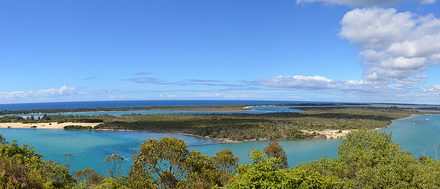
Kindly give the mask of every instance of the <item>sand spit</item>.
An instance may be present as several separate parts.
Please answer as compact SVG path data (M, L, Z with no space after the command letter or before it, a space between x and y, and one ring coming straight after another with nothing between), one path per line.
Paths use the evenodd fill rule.
M73 126L71 125L80 126L89 126L94 127L100 124L101 123L81 123L65 122L63 123L51 122L49 123L0 123L0 128L29 128L48 129L62 129L66 126Z

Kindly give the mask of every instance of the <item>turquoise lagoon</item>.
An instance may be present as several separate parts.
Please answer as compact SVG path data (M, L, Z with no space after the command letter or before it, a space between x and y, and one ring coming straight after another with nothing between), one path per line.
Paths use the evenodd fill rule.
M77 170L85 168L91 168L96 170L101 173L105 173L106 165L103 160L107 156L113 154L119 154L125 157L126 160L124 168L127 172L132 162L131 157L136 154L138 148L144 140L151 138L160 138L166 136L172 136L184 139L191 149L198 150L208 155L213 155L217 152L226 149L232 150L234 154L240 157L240 163L245 163L249 161L248 154L252 149L263 149L267 144L267 142L249 142L222 144L218 144L212 140L185 135L143 132L115 131L78 131L35 129L0 129L0 134L9 140L15 140L20 144L26 144L37 149L37 152L44 155L44 159L70 165L70 170ZM417 156L430 156L438 159L438 155L440 140L440 115L425 115L423 116L415 116L408 118L394 121L390 127L381 130L392 134L394 141L401 145L402 149L410 152ZM301 141L281 141L280 143L287 153L290 167L296 165L325 157L331 158L336 156L340 140L305 140ZM73 154L72 158L67 158L64 154Z
M440 157L440 115L434 115L418 115L394 121L392 125L382 130L383 131L392 134L392 138L394 142L398 143L404 151L407 151L418 157L423 156L427 156L439 159Z

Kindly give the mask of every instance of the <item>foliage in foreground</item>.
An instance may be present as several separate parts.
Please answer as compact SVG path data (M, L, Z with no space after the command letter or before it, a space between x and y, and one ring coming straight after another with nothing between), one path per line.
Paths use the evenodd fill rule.
M26 146L20 146L16 143L12 141L9 145L0 135L1 142L0 147L0 188L16 188L14 189L41 188L47 189L56 188L70 188L74 184L74 180L65 167L49 161L43 161L41 155L35 154L35 150Z
M324 159L300 166L298 169L303 169L317 171L323 175L339 177L344 183L344 188L440 188L440 161L425 157L416 158L409 153L401 151L399 146L391 141L391 136L383 133L368 131L359 131L350 135L342 143L338 150L338 157L333 160Z
M268 188L279 189L302 188L335 188L341 185L341 183L336 177L330 176L324 176L319 173L320 172L301 169L280 169L279 165L283 163L280 158L268 157L260 151L253 150L250 155L252 162L251 164L240 165L238 173L230 184L224 187L230 189L246 189L263 188L270 189Z
M18 146L14 143L9 144L3 143L1 147L0 170L1 188L68 188L83 189L88 188L105 189L109 188L130 189L192 188L201 189L207 188L242 189L262 188L269 189L314 188L440 188L440 161L425 157L417 158L408 153L401 151L399 146L391 141L390 135L372 131L358 131L349 135L342 143L338 150L338 156L334 159L323 159L309 163L303 164L295 168L286 168L287 160L284 150L276 142L272 142L264 151L253 150L250 155L251 163L238 166L238 159L228 150L222 151L211 157L204 155L199 152L189 150L183 140L165 137L160 140L147 140L141 147L138 154L134 157L135 162L130 171L128 176L121 176L117 169L123 161L120 156L113 155L105 160L111 167L109 177L104 177L89 169L76 172L77 183L72 178L64 167L48 162L41 161L40 156L34 154L32 149ZM4 167L4 162L11 162L8 167Z
M218 153L212 158L195 151L189 151L184 141L179 139L166 137L158 141L153 139L148 140L141 146L139 154L134 157L135 161L129 174L128 179L130 188L143 188L146 186L153 188L208 188L215 186L222 186L228 183L232 176L238 163L238 159L234 157L230 151L223 151Z
M348 188L424 188L429 189L440 188L440 161L425 157L418 159L406 152L401 151L398 145L392 142L390 135L382 133L370 131L359 131L351 134L342 143L338 150L338 157L334 159L323 159L309 163L304 164L292 169L277 169L276 163L281 159L266 158L259 152L252 152L251 158L255 161L249 165L241 165L238 173L233 180L226 188Z

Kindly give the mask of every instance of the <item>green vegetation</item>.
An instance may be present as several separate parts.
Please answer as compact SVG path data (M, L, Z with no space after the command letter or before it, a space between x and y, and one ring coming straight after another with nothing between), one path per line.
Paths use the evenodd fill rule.
M280 168L278 165L282 163L281 159L272 157L268 157L258 150L253 150L250 155L252 162L251 164L245 164L240 166L238 172L230 184L229 184L224 188L231 189L245 189L264 188L273 189L284 188L288 189L293 188L329 188L327 189L336 188L340 188L344 184L337 177L329 176L325 176L316 171L301 169L294 169Z
M392 120L409 116L419 112L402 109L354 108L332 108L318 109L314 108L301 113L279 113L252 115L248 114L217 115L132 115L122 118L108 119L94 129L113 129L142 130L156 132L185 133L205 137L209 137L217 139L229 139L241 141L246 140L291 140L311 138L316 136L304 133L300 130L314 130L333 129L337 130L360 129L372 129L385 127L389 125Z
M43 116L42 120L30 120L26 122L36 122L34 123L43 122L56 122L61 123L65 122L84 123L99 123L104 122L105 119L109 119L113 116L62 116L58 115L54 116L54 115L49 116L45 115L46 116Z
M287 156L286 155L283 149L277 142L273 141L264 149L265 156L272 158L278 158L280 161L278 165L277 163L277 167L282 168L287 168L288 166Z
M239 171L232 181L226 188L397 188L440 188L440 161L425 157L417 158L406 152L401 151L398 145L392 142L390 136L386 134L372 131L358 131L349 135L342 143L338 150L338 157L334 159L323 159L301 165L295 168L285 169L281 169L277 166L282 160L278 158L271 158L258 151L252 151L251 156L253 163L240 166Z
M116 118L112 116L67 116L53 115L47 116L49 115L44 115L41 120L27 120L19 116L6 116L0 117L0 123L16 122L29 123L38 123L55 122L62 123L66 122L83 123L101 123L105 121L106 120L111 120Z
M61 109L52 109L18 110L1 110L0 115L23 114L31 114L35 113L44 114L52 114L70 112L80 112L103 111L125 111L148 110L172 110L195 111L217 111L221 112L228 111L226 112L233 111L238 111L243 110L243 107L250 105L221 105L217 106L150 106L130 107L108 108L99 108L101 107L93 108L83 108Z
M112 178L118 178L124 175L123 174L122 166L124 162L124 158L121 156L117 154L113 154L108 156L107 156L104 161L107 163L108 167L108 176Z
M91 126L84 126L74 125L70 125L68 126L64 126L64 129L67 130L91 130L94 128Z
M197 115L175 114L153 115L142 115L136 114L121 116L112 116L108 115L100 116L60 116L46 115L40 120L23 120L23 118L15 116L10 116L0 117L0 122L15 122L34 123L49 122L98 123L102 123L93 129L135 130L139 130L155 132L176 133L181 133L223 140L234 140L238 141L255 140L296 140L317 137L313 132L303 132L303 130L316 131L327 129L338 130L348 130L371 129L386 127L395 119L407 117L413 114L419 114L419 112L412 110L393 108L325 108L307 107L304 112L298 113L282 113L260 114L256 115L250 114L209 114ZM78 126L69 126L64 129L91 129Z
M350 135L343 142L338 151L339 156L333 160L324 159L300 166L299 169L311 170L316 171L326 176L335 176L344 182L344 188L440 188L440 161L425 157L417 158L406 152L402 152L397 144L391 142L391 137L386 134L368 131L359 131Z
M237 166L237 159L233 157L231 152L221 152L212 158L195 151L189 151L183 140L165 137L159 141L150 139L145 142L140 148L140 153L134 157L135 161L129 174L128 179L129 187L134 188L143 188L147 186L154 188L210 188L214 186L224 186L232 178L232 174L228 171Z
M4 117L0 117L0 122L4 122L2 123L9 122L23 122L26 120L22 117L18 116L2 116Z
M35 154L35 150L26 146L20 146L14 142L8 143L0 136L1 140L0 149L0 188L14 188L18 189L37 188L51 189L52 188L71 188L74 183L74 179L68 172L67 168L55 163L43 161L41 155Z
M440 161L425 157L417 158L406 152L401 151L398 145L391 142L390 135L378 132L361 130L353 133L343 140L338 150L338 156L333 159L325 159L303 164L294 168L285 168L285 153L275 141L262 151L254 150L250 153L251 163L238 166L238 159L228 150L222 151L211 157L204 155L199 152L188 150L184 140L166 137L159 140L150 139L144 142L140 148L139 153L133 157L135 161L128 175L124 176L119 172L123 159L119 156L114 154L106 158L109 168L109 176L102 176L90 169L76 171L75 178L70 175L65 167L49 162L42 161L40 155L34 154L34 150L25 146L21 147L15 143L7 144L1 136L0 155L0 188L65 188L84 189L88 188L103 189L111 188L120 189L160 189L165 188L173 189L190 188L203 189L207 188L242 189L265 188L269 189L290 188L314 188L318 189L347 188L440 188Z

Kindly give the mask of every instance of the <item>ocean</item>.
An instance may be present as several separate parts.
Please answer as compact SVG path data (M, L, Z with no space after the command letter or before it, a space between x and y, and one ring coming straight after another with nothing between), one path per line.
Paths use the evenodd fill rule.
M320 103L325 103L323 102L313 102L291 101L269 101L247 100L144 100L140 101L95 101L73 102L56 102L34 103L7 104L0 104L0 110L29 110L52 109L65 109L88 108L112 108L135 107L162 106L200 106L223 105L245 105L250 104L254 105L273 104L285 104Z

